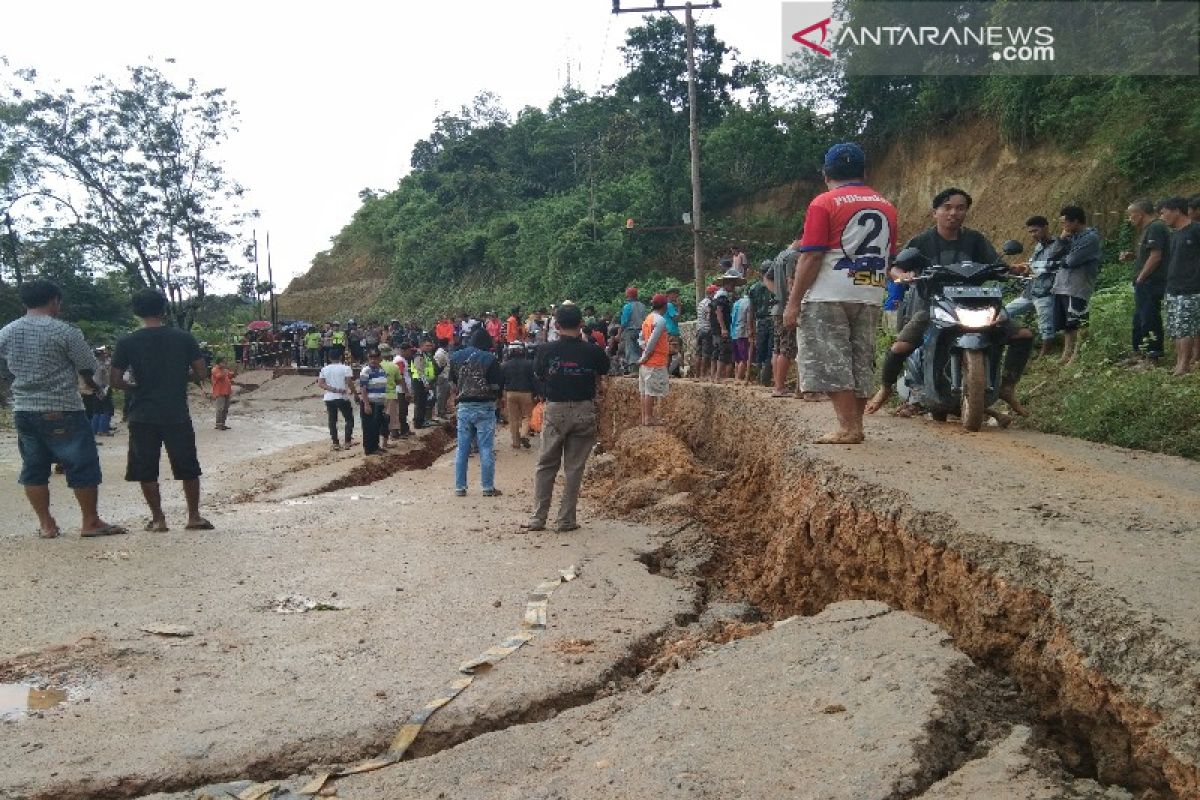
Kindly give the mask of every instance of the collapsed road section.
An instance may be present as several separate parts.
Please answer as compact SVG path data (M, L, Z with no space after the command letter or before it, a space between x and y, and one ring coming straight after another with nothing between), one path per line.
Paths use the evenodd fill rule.
M815 613L833 601L874 599L933 621L951 634L955 645L977 663L1011 677L1054 737L1056 748L1069 770L1154 796L1188 798L1200 796L1200 723L1194 713L1200 674L1198 663L1195 523L1200 487L1192 463L1027 433L995 430L973 435L920 420L871 420L865 445L831 447L809 444L833 419L828 405L770 398L762 391L678 380L661 409L667 428L638 429L638 398L633 380L617 380L605 398L601 437L611 453L608 480L624 487L624 510L698 520L716 536L708 577L717 586L776 615Z

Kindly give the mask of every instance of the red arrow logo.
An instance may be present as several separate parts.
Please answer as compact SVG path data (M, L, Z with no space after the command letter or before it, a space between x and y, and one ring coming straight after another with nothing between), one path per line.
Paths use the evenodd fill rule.
M823 46L828 34L828 26L832 23L832 18L827 18L821 21L799 31L792 36L793 40L809 47L827 57L831 57L831 51ZM805 36L810 33L820 29L820 38L819 43L808 40Z

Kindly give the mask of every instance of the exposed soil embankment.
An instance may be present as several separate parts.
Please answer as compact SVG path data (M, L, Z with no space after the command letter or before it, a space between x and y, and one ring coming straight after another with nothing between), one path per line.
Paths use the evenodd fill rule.
M869 182L897 205L902 241L931 224L930 203L936 193L949 186L961 187L974 197L970 225L983 231L996 242L1020 236L1025 218L1038 213L1054 219L1063 205L1080 202L1090 215L1089 222L1107 234L1115 229L1129 200L1129 186L1116 172L1110 153L1094 148L1085 153L1065 152L1046 142L1023 150L1003 140L994 123L983 119L957 123L932 135L907 136L871 156L868 171ZM767 189L738 203L730 212L736 220L767 212L787 216L804 211L812 197L825 189L819 182L805 179Z
M606 397L601 436L618 461L607 478L617 485L683 442L703 468L682 464L692 479L687 491L659 475L659 494L642 499L681 518L697 520L715 533L717 554L708 567L717 591L744 598L774 614L813 614L836 600L875 599L935 621L954 636L956 646L983 665L1013 677L1053 733L1068 768L1141 791L1147 797L1196 798L1200 793L1200 729L1193 714L1198 682L1194 642L1174 639L1158 625L1154 611L1136 608L1035 539L1020 543L973 529L971 518L1017 513L1006 505L1005 485L994 485L994 508L979 503L957 515L930 512L921 492L955 493L955 486L934 483L928 473L949 471L962 483L981 473L982 451L971 457L972 443L987 446L987 435L969 441L947 429L909 428L929 436L928 452L914 452L876 434L865 447L894 450L890 471L908 477L909 492L898 491L880 476L861 469L845 449L820 449L808 444L813 416L826 413L798 402L770 401L758 392L678 381L662 410L670 428L636 433L640 458L631 458L621 434L637 424L636 384L619 379ZM951 435L957 450L942 458L936 440ZM1060 488L1047 480L1043 492L1052 499ZM1087 541L1080 541L1080 562L1087 561ZM1123 529L1126 520L1114 519L1107 523ZM1194 584L1177 590L1194 596Z

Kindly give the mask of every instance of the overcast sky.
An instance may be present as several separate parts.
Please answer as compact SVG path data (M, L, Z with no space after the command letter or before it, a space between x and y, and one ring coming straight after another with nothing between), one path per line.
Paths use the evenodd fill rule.
M627 28L641 23L639 14L611 15L611 0L460 0L456 2L341 1L314 5L257 0L60 2L14 2L0 12L0 52L15 67L33 67L43 76L76 86L99 74L116 75L129 65L175 57L178 63L171 74L195 77L204 88L225 87L241 109L240 128L223 153L231 174L250 190L250 204L261 211L259 238L269 229L276 281L282 285L308 268L310 261L350 219L362 188L391 189L408 170L412 144L428 135L438 112L456 110L481 90L493 90L513 113L526 105L544 107L567 81L568 62L573 85L589 93L614 80L622 71L620 48ZM780 12L779 0L728 0L720 10L697 12L700 24L716 24L718 35L747 59L780 60ZM654 3L621 0L625 8Z

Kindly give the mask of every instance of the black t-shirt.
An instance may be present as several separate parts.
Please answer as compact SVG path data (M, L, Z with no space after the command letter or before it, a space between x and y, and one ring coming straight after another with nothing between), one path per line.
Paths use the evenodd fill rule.
M525 357L510 357L502 366L503 383L506 391L513 392L525 392L536 393L536 384L533 369L533 362Z
M534 372L543 385L548 402L580 402L595 399L597 376L608 374L610 363L608 357L600 347L591 342L584 342L581 338L570 336L561 336L558 340L539 347Z
M722 330L718 318L719 312L725 323L725 332L731 334L732 320L731 312L732 308L732 299L728 292L718 292L710 304L710 332L715 335L720 335Z
M915 247L934 264L946 265L968 261L989 264L997 262L999 257L996 251L984 235L977 231L967 228L960 228L958 240L946 240L938 234L936 227L932 227L914 236L904 247Z
M991 264L999 260L998 254L984 235L977 231L965 227L960 229L958 240L946 240L938 234L936 227L932 227L911 238L904 248L915 247L933 264L947 265L968 261ZM902 322L907 322L917 312L928 311L929 303L925 287L921 287L916 291L908 292L903 302L900 315Z
M1200 223L1193 222L1172 234L1169 246L1169 257L1166 292L1172 295L1185 295L1200 294Z
M181 424L190 420L187 398L187 390L192 362L202 358L198 344L193 336L176 328L166 327L152 327L141 329L118 339L111 366L121 371L131 370L136 384L130 393L129 422L165 424Z
M1135 269L1132 277L1136 279L1153 251L1161 252L1161 259L1158 265L1145 282L1146 286L1162 290L1166 283L1169 264L1169 245L1171 234L1169 227L1163 222L1159 220L1154 220L1147 225L1138 243L1134 265Z

